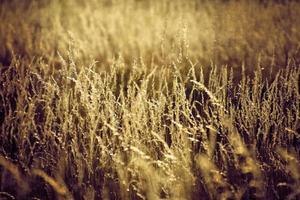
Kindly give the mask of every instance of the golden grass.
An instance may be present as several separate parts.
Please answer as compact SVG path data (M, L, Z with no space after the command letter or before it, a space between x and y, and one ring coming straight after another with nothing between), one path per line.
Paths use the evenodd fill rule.
M299 156L300 146L299 130L300 126L299 50L300 40L300 4L296 2L283 4L271 2L267 4L243 1L213 2L189 0L161 1L116 0L112 1L80 0L26 1L22 2L4 0L0 7L0 68L0 198L31 199L187 199L298 199L300 194Z

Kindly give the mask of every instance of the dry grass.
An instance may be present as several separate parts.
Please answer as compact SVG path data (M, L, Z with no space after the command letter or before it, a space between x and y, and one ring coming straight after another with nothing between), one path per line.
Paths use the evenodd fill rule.
M254 1L211 2L190 0L186 1L148 1L144 0L84 1L78 0L54 1L8 1L2 0L0 9L0 199L173 199L293 199L300 198L300 93L300 15L300 4L295 1L283 4L271 2L264 4Z

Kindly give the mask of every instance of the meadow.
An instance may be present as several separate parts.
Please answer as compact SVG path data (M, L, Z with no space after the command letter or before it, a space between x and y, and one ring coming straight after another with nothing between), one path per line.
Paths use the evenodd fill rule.
M59 199L148 200L167 199L171 200L226 199L300 199L300 5L297 1L245 0L235 1L227 0L85 0L0 0L0 199Z

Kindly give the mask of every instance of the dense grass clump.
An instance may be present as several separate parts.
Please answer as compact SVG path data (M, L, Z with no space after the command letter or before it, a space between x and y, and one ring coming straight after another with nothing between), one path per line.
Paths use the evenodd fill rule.
M0 199L193 199L300 199L300 191L300 4L296 2L250 1L211 1L181 0L153 1L139 0L89 1L74 0L58 1L13 1L1 1L0 12Z

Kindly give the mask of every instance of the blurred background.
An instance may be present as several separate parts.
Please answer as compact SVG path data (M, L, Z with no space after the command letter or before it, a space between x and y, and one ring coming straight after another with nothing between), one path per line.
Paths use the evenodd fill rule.
M115 58L121 56L128 65L136 59L143 58L146 64L168 65L175 60L182 61L187 58L204 66L215 64L219 66L226 65L237 68L244 64L249 72L259 63L263 68L282 68L290 62L300 63L300 4L295 1L247 0L236 1L230 0L219 0L211 1L189 0L185 1L175 0L154 1L142 0L90 0L86 1L78 0L43 0L39 1L29 0L24 1L12 0L1 0L0 13L1 20L0 27L0 65L9 65L14 55L30 60L33 58L42 57L50 63L57 63L58 53L64 55L71 49L79 60L83 62L94 60L99 61L99 68L109 66Z

